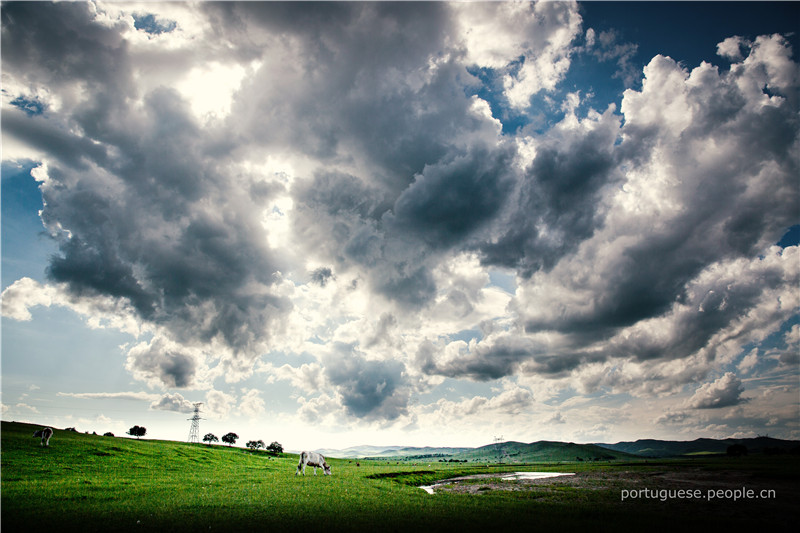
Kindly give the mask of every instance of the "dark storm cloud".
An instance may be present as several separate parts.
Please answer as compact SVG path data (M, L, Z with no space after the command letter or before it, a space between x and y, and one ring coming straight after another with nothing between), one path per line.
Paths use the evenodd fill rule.
M353 216L360 219L379 218L381 213L381 195L378 189L374 188L357 177L343 172L322 172L315 175L313 179L306 182L299 183L294 189L294 197L304 204L315 210L325 210L330 216Z
M377 233L376 224L382 213L388 208L383 201L383 195L380 190L366 183L357 177L343 172L319 172L311 179L298 182L291 193L298 204L293 221L297 231L304 237L303 241L312 248L325 250L329 256L336 258L339 262L352 261L358 264L372 266L381 258L382 236Z
M155 303L154 295L148 294L134 275L132 265L122 260L114 247L101 238L99 242L88 242L73 238L63 242L60 248L63 255L53 257L47 271L48 276L55 281L69 283L73 293L86 296L105 295L128 299L137 311L145 318L153 317Z
M399 346L398 338L412 337L420 347L414 363L425 373L484 381L522 373L561 377L586 365L618 357L646 362L684 358L700 352L713 360L715 338L796 283L788 258L768 250L799 219L797 70L780 35L740 43L741 59L726 72L705 63L690 73L668 57L657 56L647 65L641 91L627 90L618 109L584 112L579 90L560 101L554 87L565 74L580 19L572 4L320 3L230 2L187 5L199 32L147 16L95 18L89 3L3 5L2 69L30 94L8 94L3 116L4 133L45 155L42 220L60 247L47 272L74 295L129 301L140 317L164 336L129 350L129 370L155 386L189 387L201 381L208 362L194 350L213 346L243 356L229 367L245 369L291 321L292 300L304 280L322 287L350 279L360 298L383 312L362 347ZM404 363L373 359L349 344L337 346L325 361L324 372L351 416L393 420L408 413L409 392ZM406 316L436 312L441 301L451 323L472 315L499 325L480 339L455 351L407 330ZM220 65L241 68L241 84L233 94L229 114L201 117L180 84ZM495 117L518 116L541 91L565 117L548 129L507 131ZM480 297L492 268L513 270L518 284L504 316L489 316ZM450 265L475 259L475 282L445 277ZM599 42L608 59L626 60L633 48L617 49L610 33ZM42 113L31 113L32 94L43 94ZM495 88L491 103L480 99L483 82ZM736 396L725 381L721 402ZM774 322L790 311L782 309L769 314ZM346 338L353 333L336 330L331 338Z
M501 334L478 343L467 350L466 346L456 357L447 358L441 354L441 347L427 341L419 346L416 356L416 362L425 373L451 377L466 377L478 381L488 381L519 373L543 375L553 377L562 377L583 364L603 359L606 355L594 353L581 353L577 351L561 350L557 352L551 351L535 340L514 334Z
M773 106L753 107L742 95L729 101L735 112L727 111L709 134L709 126L718 112L714 105L708 105L719 92L738 92L735 77L721 75L707 65L692 73L692 89L685 94L693 106L690 125L674 140L655 124L647 124L653 131L644 133L645 137L657 136L644 144L641 126L637 120L629 120L621 130L626 139L619 148L621 155L633 154L632 158L618 161L636 171L659 172L651 158L658 157L673 170L675 183L667 192L670 204L681 206L679 215L670 215L658 229L622 227L621 223L637 224L621 218L616 232L638 234L636 241L618 250L618 259L613 261L614 268L603 273L603 285L579 286L575 280L561 279L566 287L592 291L594 306L560 316L546 316L526 321L528 331L551 329L572 333L594 330L600 338L615 330L664 313L675 303L685 300L687 284L711 264L740 257L755 257L795 223L800 202L800 191L796 188L797 158L788 148L798 144L798 121L796 111L786 99ZM725 319L716 322L707 317L698 321L708 326L706 337L734 318L753 299L747 299L741 308L727 309ZM680 71L673 61L657 57L651 64L651 76L674 75ZM716 140L721 155L708 157L701 147L709 135ZM664 96L653 96L652 106Z
M389 223L393 231L415 235L433 248L445 247L464 242L474 232L491 220L500 212L513 185L513 177L510 170L514 153L510 150L492 150L484 148L477 148L466 155L457 157L453 160L427 166L424 170L396 201Z
M446 356L431 344L421 346L416 361L425 372L453 377L491 379L521 373L561 376L586 364L622 357L649 362L702 355L713 362L722 342L740 337L737 324L746 319L773 327L792 316L792 299L773 309L767 302L800 283L795 263L796 249L766 251L796 222L800 199L797 154L788 149L799 144L797 110L791 98L775 97L765 106L763 87L772 83L775 93L787 94L800 78L796 64L783 62L780 37L773 37L771 56L758 56L768 45L750 52L768 67L752 61L728 75L707 64L689 73L668 58L656 57L644 72L648 78L641 92L628 91L623 100L624 126L611 116L587 133L573 128L564 140L556 130L546 133L514 198L500 238L481 247L483 263L513 267L524 279L511 308L518 312L526 333L486 338L455 356ZM703 373L692 372L674 378L686 382ZM561 339L557 345L544 344L555 334ZM723 94L726 103L714 102Z
M674 314L670 332L662 331L656 336L652 331L642 330L613 341L609 347L610 354L630 355L640 360L681 358L703 349L715 335L749 311L757 308L760 300L768 293L778 294L800 283L800 274L790 268L795 257L772 254L748 268L733 268L727 271L719 272L715 279L689 283L682 305L685 311ZM716 355L712 346L706 356L713 359Z
M84 137L75 135L57 126L34 117L26 116L21 112L10 110L3 110L2 115L3 129L9 134L33 147L52 154L64 164L74 168L85 169L88 161L102 162L106 160L107 154L104 148L93 143Z
M198 385L197 377L200 362L196 356L160 338L156 338L152 342L140 344L129 350L126 368L138 378L148 382L155 386L161 385L173 388L189 388Z
M432 80L423 79L428 62L441 54L447 26L446 4L428 3L414 5L378 3L321 3L318 12L305 3L245 3L209 4L206 9L223 20L247 29L249 39L242 47L257 46L262 39L266 46L286 46L296 64L269 65L256 75L240 100L245 121L241 125L255 143L284 145L324 160L357 154L377 167L375 178L398 194L428 162L437 160L446 152L448 143L458 136L459 117L450 111L463 107L464 96L460 85L450 83L457 74L469 77L464 69L438 68ZM277 119L285 126L277 131L263 116ZM260 111L252 115L253 105ZM273 42L280 35L280 45Z
M592 236L596 228L602 221L604 206L601 200L601 191L617 178L612 171L616 163L613 148L618 132L618 121L610 115L595 128L587 132L579 132L569 139L545 139L526 173L521 179L521 184L501 229L501 235L493 241L483 243L479 246L484 264L514 268L524 278L541 269L549 270L565 255L574 251L582 241Z
M92 91L50 120L4 111L4 126L11 134L48 154L48 179L41 186L44 202L42 221L58 239L61 253L53 258L47 272L53 281L66 283L72 292L83 296L105 295L129 300L143 319L168 327L176 339L191 343L219 338L235 351L246 350L269 337L266 325L289 308L288 302L270 293L278 263L268 248L256 201L267 199L270 193L250 195L250 189L240 189L233 174L226 169L230 149L212 133L202 133L188 105L175 90L162 87L145 94L138 108L131 103L131 62L120 24L109 27L93 21L86 3L48 5L9 4L3 8L3 69L24 77L32 84L45 84L54 93L72 83L90 83ZM186 382L181 371L163 371L164 378L180 387ZM255 291L243 288L255 284L263 288Z
M311 272L311 277L312 281L318 284L323 287L334 277L331 269L327 267L321 267Z
M3 68L28 75L30 79L59 85L63 83L80 82L96 83L92 90L114 89L126 93L126 87L134 87L130 80L130 65L127 54L127 44L120 34L121 24L110 26L94 23L90 3L78 2L55 3L23 2L11 2L3 5L2 14L2 52Z
M333 351L325 360L325 376L335 386L348 413L358 418L392 420L407 413L409 391L404 376L404 365L397 361L383 361L367 360L353 346L336 343Z
M435 355L439 350L433 343L425 342L419 348L416 355L416 360L422 370L429 374L436 374L451 377L467 377L479 381L487 381L497 379L514 373L522 361L529 359L535 349L525 338L511 338L488 348L482 346L478 353L471 354L440 364L434 361Z

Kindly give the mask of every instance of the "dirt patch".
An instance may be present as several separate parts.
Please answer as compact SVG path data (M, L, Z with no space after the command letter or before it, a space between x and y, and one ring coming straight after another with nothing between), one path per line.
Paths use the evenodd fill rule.
M781 499L800 498L800 489L794 481L788 480L765 479L747 472L729 471L710 471L698 469L647 471L592 471L578 472L573 475L535 479L503 479L502 474L485 474L449 479L433 486L434 493L444 492L480 495L498 491L527 491L540 492L542 496L559 491L577 489L584 491L612 491L619 495L624 490L648 489L658 491L663 489L686 490L700 490L704 496L710 491L750 489L758 494L763 490L773 490Z

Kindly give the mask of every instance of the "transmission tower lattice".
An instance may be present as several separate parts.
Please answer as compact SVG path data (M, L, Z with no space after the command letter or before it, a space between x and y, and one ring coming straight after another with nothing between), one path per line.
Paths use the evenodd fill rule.
M188 440L189 443L199 443L199 421L203 419L200 416L200 407L203 403L194 403L194 413L192 418L186 420L191 420L192 423Z
M496 447L497 457L497 462L500 463L502 458L502 451L500 445L503 442L504 438L502 435L498 437L496 435L493 439Z

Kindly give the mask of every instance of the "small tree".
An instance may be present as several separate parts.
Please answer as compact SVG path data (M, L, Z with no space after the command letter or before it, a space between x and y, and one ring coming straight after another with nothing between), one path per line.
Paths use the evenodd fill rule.
M111 432L107 432L103 434L105 435L103 436L110 437L114 437L114 434Z
M267 450L270 454L277 455L281 453L283 453L283 446L279 443L277 441L273 441L268 447L267 445Z
M137 437L137 439L146 434L146 429L147 428L136 425L134 426L128 430L127 434Z
M218 442L219 440L215 435L211 433L207 433L203 438L203 442L208 442L210 446L212 442Z
M236 441L239 437L238 435L232 432L230 432L221 437L222 442L226 443L230 446L231 446L236 443Z
M256 441L252 440L245 445L249 448L254 451L261 449L266 447L264 442L262 441L264 440L260 440Z

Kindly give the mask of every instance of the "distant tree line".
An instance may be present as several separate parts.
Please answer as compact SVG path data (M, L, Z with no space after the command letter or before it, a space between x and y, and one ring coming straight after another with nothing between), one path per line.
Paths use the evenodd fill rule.
M263 440L259 439L260 440L251 440L246 443L246 447L253 451L264 450L273 455L277 455L283 452L283 447L279 442L275 441L268 445L267 446ZM230 446L234 445L239 438L238 434L230 432L222 436L221 440ZM215 442L218 442L220 439L212 433L207 433L202 440L210 445Z
M274 441L267 446L264 441L259 439L248 441L246 445L252 451L264 450L271 455L278 455L284 452L283 446L279 442ZM142 426L135 425L126 432L129 435L139 438L146 435L147 429ZM234 432L229 432L221 437L222 442L227 444L232 447L240 437ZM206 433L202 440L210 445L221 440L212 433ZM111 437L116 436L112 432L107 432L102 436ZM74 427L65 428L65 431L78 432Z

